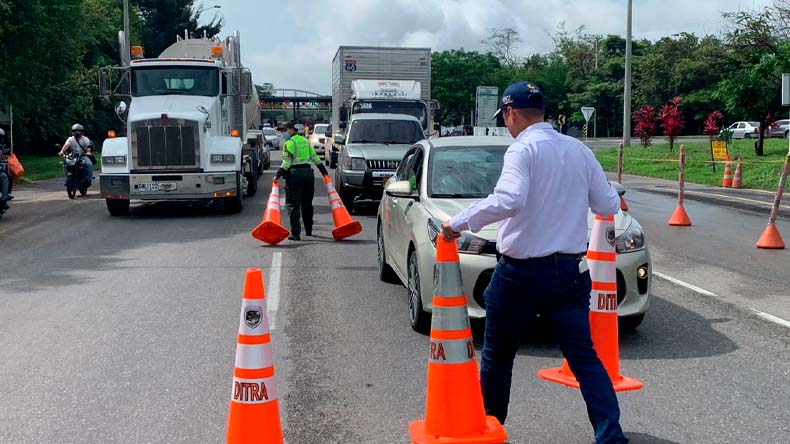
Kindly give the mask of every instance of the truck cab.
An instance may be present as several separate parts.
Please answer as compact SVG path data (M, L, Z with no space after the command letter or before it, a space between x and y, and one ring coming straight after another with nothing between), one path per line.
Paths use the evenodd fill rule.
M366 201L379 201L383 193L384 182L393 175L406 151L415 143L425 138L420 120L416 116L403 114L359 113L352 116L344 135L335 135L335 144L340 147L337 163L331 165L335 170L335 183L338 188L338 192L346 208L353 209L355 202Z
M128 66L113 68L114 72L101 71L99 79L100 92L107 96L116 96L122 100L116 110L126 121L126 136L107 139L102 146L102 173L100 177L100 189L111 215L120 215L128 213L130 201L192 200L223 201L227 212L241 212L243 196L255 195L260 165L260 145L250 130L258 124L257 100L250 74L240 63L239 37L236 33L223 42L215 39L180 39L158 57L150 59L143 58L143 48L134 47ZM122 78L116 88L109 88L112 73Z

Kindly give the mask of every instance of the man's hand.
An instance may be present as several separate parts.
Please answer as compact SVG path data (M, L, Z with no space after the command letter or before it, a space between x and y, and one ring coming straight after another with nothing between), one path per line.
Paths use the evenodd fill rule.
M449 221L442 223L442 234L445 240L455 240L461 237L461 233L454 231L451 227Z

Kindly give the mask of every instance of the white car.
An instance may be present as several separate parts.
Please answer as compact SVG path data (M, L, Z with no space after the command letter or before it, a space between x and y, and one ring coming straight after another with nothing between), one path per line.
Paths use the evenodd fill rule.
M273 149L281 149L281 138L278 134L276 130L270 127L265 127L260 131L262 131L266 144Z
M772 137L787 138L790 136L790 120L786 119L778 120L772 124L771 124L769 132L768 137Z
M324 154L325 150L326 137L325 135L330 124L316 124L312 129L309 138L311 144L315 150L317 154Z
M513 138L489 136L464 136L425 140L416 143L404 155L395 174L388 183L378 210L377 236L379 277L385 282L402 283L407 287L410 324L415 331L425 332L429 329L434 285L435 242L441 223L492 192L500 175L506 149L512 142ZM617 258L618 308L621 329L632 329L640 325L651 300L652 266L643 230L638 222L626 212L619 211L615 216L615 226ZM497 227L491 224L476 234L465 231L459 241L460 263L469 316L475 318L485 318L485 304L483 296L497 262L496 251ZM590 230L595 217L589 212ZM621 194L625 190L617 183Z
M733 139L744 139L759 138L759 130L760 126L758 122L741 121L733 123L730 127L726 128L731 131Z

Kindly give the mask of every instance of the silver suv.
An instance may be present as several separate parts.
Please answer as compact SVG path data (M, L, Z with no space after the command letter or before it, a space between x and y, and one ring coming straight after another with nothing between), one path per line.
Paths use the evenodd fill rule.
M425 138L420 121L415 117L410 115L365 113L352 116L345 135L335 135L335 143L340 146L340 151L335 169L335 183L345 206L351 210L355 202L364 201L378 201L382 198L384 182L395 173L401 159L410 146Z

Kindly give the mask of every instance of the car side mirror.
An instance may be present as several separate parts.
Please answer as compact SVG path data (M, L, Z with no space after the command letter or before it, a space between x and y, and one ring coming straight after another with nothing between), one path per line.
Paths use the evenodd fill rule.
M626 193L626 189L623 185L618 182L614 181L609 181L612 186L617 192L619 196L624 196Z
M334 142L341 145L345 144L345 136L341 134L339 134L334 136Z
M385 187L385 192L388 196L412 199L416 199L418 197L416 193L412 191L411 183L408 181L395 181L397 182L390 183Z

